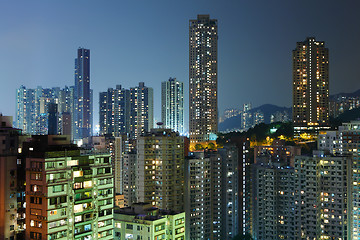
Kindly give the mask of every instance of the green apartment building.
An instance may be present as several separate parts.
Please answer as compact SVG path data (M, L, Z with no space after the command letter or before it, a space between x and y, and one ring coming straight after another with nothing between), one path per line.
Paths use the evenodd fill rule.
M37 136L28 146L24 146L26 152L26 239L68 239L87 240L100 239L104 240L113 239L113 210L114 192L111 162L109 154L79 149L75 146L71 145L68 136Z
M151 203L135 203L130 207L122 208L118 208L114 211L115 231L115 240L158 240L162 239L171 240L185 240L185 213L183 212L179 213L171 211L164 211L154 207L152 207Z

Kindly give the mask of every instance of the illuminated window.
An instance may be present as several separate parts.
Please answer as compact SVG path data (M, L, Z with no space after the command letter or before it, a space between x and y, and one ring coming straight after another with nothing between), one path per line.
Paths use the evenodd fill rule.
M50 215L56 215L57 214L57 210L52 210L54 211L50 211Z
M88 188L92 187L92 182L90 179L89 181L85 181L84 184L84 188Z
M79 205L75 205L74 208L74 213L82 212L83 210L83 205L81 204L77 204Z
M83 176L83 171L74 171L73 173L73 177L79 177Z
M79 216L75 216L75 222L81 222L82 220L82 216L81 215Z
M67 166L77 166L78 164L78 160L69 160L71 161L67 161Z

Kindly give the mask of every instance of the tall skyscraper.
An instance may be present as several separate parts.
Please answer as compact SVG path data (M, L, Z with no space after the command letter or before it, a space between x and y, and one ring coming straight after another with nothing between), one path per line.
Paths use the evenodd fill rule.
M218 105L217 101L218 97L217 92L217 43L218 39L217 30L217 19L210 19L210 15L198 15L196 20L190 20L189 29L189 114L190 142L192 144L199 142L207 141L211 139L211 134L218 132Z
M294 131L296 135L298 135L303 132L312 131L318 131L319 129L323 129L329 126L329 52L327 48L325 48L325 43L320 41L316 41L314 37L309 37L303 42L298 42L295 50L293 50L293 115Z
M73 126L74 135L73 137L75 141L91 136L92 132L91 120L92 116L92 109L90 83L90 49L78 48L78 55L75 61L75 80L74 103L74 110L75 108L73 119L74 119Z
M153 104L154 106L153 99L153 89L145 86L144 82L140 82L138 87L130 88L130 137L135 138L139 135L146 132L150 131L153 127Z
M107 92L100 92L99 97L99 113L100 135L109 134L115 137L119 137L122 133L123 134L129 133L130 117L130 91L121 87L121 85L117 85L115 89L109 88Z
M184 108L183 91L184 87L182 82L176 80L176 78L169 78L169 80L162 82L161 111L162 121L167 129L169 128L182 134L184 133Z

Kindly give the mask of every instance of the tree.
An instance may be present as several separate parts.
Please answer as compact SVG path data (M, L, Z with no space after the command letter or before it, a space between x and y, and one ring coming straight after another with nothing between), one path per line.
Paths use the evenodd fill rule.
M202 145L200 144L196 144L195 146L195 150L203 150L204 149Z
M207 145L207 147L208 149L215 150L216 148L215 144L211 142Z

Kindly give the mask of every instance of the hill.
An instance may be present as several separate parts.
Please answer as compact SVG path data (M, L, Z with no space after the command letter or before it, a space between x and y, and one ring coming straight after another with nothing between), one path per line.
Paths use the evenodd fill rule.
M337 93L339 94L330 95L330 100L334 100L338 99L342 97L360 97L360 89L356 91L351 93Z
M342 125L343 122L349 122L355 120L359 120L360 118L360 108L354 108L356 109L348 110L346 111L338 116L339 117L334 118L330 118L330 123L332 127L332 128L336 128L341 125Z

